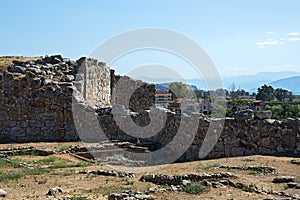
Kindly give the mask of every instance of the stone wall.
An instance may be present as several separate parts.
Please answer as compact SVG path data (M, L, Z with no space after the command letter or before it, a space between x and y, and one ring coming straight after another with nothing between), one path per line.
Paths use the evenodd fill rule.
M155 95L155 85L134 80L128 77L117 76L106 64L93 59L81 58L77 62L64 59L60 56L50 56L36 61L16 62L4 73L0 75L0 143L54 141L76 141L83 138L78 136L78 129L74 124L74 112L72 105L72 100L75 96L84 111L78 114L92 122L92 117L96 116L95 121L99 123L107 138L99 138L104 139L137 142L153 151L162 148L174 139L180 127L185 127L187 131L180 132L186 138L190 138L194 128L196 134L190 146L178 161L187 161L199 159L198 155L209 127L218 120L199 118L199 127L194 127L195 115L177 115L168 111L164 127L156 135L149 138L138 138L128 135L121 130L115 121L111 108L102 108L110 104L118 103L118 99L123 97L114 94L120 80L126 80L129 84L128 91L132 90L133 94L129 99L129 108L124 107L115 114L123 118L127 121L132 120L137 124L145 128L151 122L149 111L144 111L154 105ZM217 138L218 142L213 149L205 158L213 158L259 154L264 155L277 155L300 156L300 120L287 119L282 121L246 118L244 119L225 118L221 136ZM96 132L95 127L84 123L80 132ZM174 151L182 145L182 141L173 145ZM86 134L88 139L94 139ZM125 94L127 90L121 90ZM181 123L184 117L185 123ZM137 113L132 114L129 110ZM85 129L90 126L91 130ZM89 109L86 113L84 109Z
M221 134L211 152L205 157L206 159L215 158L252 155L266 155L289 156L300 156L300 120L290 119L280 121L267 119L237 120L233 118L226 118L223 125ZM170 143L178 132L180 126L190 127L194 126L193 120L193 116L186 115L185 124L181 124L181 116L170 113L167 114L167 119L164 128L154 136L149 138L136 138L126 134L117 126L110 111L106 111L106 113L101 113L98 118L102 128L109 139L113 140L130 141L134 143L138 141L141 145L149 147L153 151L161 148ZM212 120L201 118L200 117L198 129L192 143L184 154L180 157L178 161L191 161L199 159L199 152L211 123ZM132 119L139 125L144 126L149 123L149 116L147 113L136 115L129 115L124 112L121 116L129 120ZM188 138L193 134L186 131L184 131L179 134L186 134L186 138ZM214 124L222 124L220 119L214 119ZM181 144L179 143L174 145L174 152Z
M111 71L109 67L103 62L98 62L98 60L90 58L80 59L80 68L77 74L75 83L78 91L82 94L84 99L85 99L86 103L93 105L98 104L106 105L110 105L111 97Z
M14 62L13 66L9 67L7 72L0 76L0 143L23 142L52 141L72 141L79 140L76 131L73 125L72 112L72 99L73 83L74 77L79 67L77 63L62 59L62 56L51 56L38 61L20 62Z
M111 94L121 76L116 76L113 71L104 63L92 58L82 58L76 61L71 61L67 59L63 59L59 54L55 56L45 57L41 60L21 62L16 60L2 75L0 72L0 143L23 142L54 141L77 141L79 138L74 123L72 105L72 99L73 95L80 98L84 104L89 105L94 108L107 106L111 104ZM154 102L155 85L144 84L134 93L130 102L130 108L134 111L144 108L149 108ZM131 83L140 83L140 81L136 81L126 77ZM143 97L150 97L147 99Z

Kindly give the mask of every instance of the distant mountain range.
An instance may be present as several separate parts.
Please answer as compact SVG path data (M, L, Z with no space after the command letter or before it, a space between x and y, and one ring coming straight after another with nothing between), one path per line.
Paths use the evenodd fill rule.
M282 88L287 89L291 91L295 94L296 94L300 95L300 76L296 76L294 77L286 78L275 81L274 81L268 84L275 88Z
M243 89L250 92L257 92L257 88L258 88L265 84L273 86L275 88L283 88L291 91L295 94L300 94L300 73L295 72L291 71L283 71L281 72L262 72L252 75L243 75L239 76L223 77L223 84L225 89L231 90L231 86L234 82L236 89ZM190 79L184 80L168 78L157 78L139 77L137 78L147 82L154 83L160 83L161 89L165 89L168 88L168 83L176 81L180 81L188 84L196 86L200 89L208 89L205 82L202 78L196 79Z

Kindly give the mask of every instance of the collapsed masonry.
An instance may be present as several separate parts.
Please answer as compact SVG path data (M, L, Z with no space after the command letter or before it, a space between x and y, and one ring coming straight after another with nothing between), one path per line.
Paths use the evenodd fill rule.
M12 66L8 67L7 71L0 75L0 143L28 142L49 141L77 141L79 138L74 124L72 108L72 100L73 94L79 93L83 98L86 104L100 107L104 107L111 104L111 97L116 83L121 77L114 74L114 70L111 70L105 63L89 58L82 58L76 61L71 61L67 59L63 59L60 55L43 58L39 60L26 62L14 61ZM145 84L135 92L133 97L130 102L130 108L135 111L154 101L155 85ZM144 99L140 102L138 99ZM147 94L147 98L143 97Z
M163 128L155 135L148 138L142 138L131 136L122 131L114 117L117 115L122 119L126 121L132 120L140 126L145 127L151 123L147 109L154 105L155 95L155 85L116 75L112 69L104 63L91 58L82 58L76 61L71 61L58 56L49 56L36 61L20 62L14 61L7 71L0 75L0 143L69 141L76 141L80 140L95 142L101 141L106 139L132 142L148 148L152 151L158 150L171 143L181 127L196 130L191 144L179 159L180 161L195 160L199 159L198 155L210 125L219 120L224 122L220 137L217 138L217 142L213 149L205 158L213 158L259 154L264 155L277 155L300 156L300 119L288 119L283 121L252 119L239 120L231 118L221 119L204 119L197 115L186 115L182 116L166 111L166 119ZM114 114L110 106L119 100L119 96L114 94L117 82L124 79L135 86L140 86L131 96L128 106L121 107ZM99 131L95 123L99 125L106 137L97 137ZM190 138L192 134L188 131L180 131L184 138ZM178 149L183 141L172 143L174 149ZM193 121L196 116L199 123L199 127L194 127ZM85 123L80 123L80 119L85 119ZM181 123L184 117L186 123Z

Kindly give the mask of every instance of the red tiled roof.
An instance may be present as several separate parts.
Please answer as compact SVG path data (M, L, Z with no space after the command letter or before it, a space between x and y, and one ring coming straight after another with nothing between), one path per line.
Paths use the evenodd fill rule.
M156 91L155 94L172 94L167 92L161 91Z

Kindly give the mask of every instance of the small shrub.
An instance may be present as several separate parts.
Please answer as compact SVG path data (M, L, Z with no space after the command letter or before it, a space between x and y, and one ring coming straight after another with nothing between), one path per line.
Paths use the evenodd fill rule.
M209 191L209 187L198 183L192 183L190 184L189 184L185 186L182 188L184 192L191 194L200 194L204 192Z

